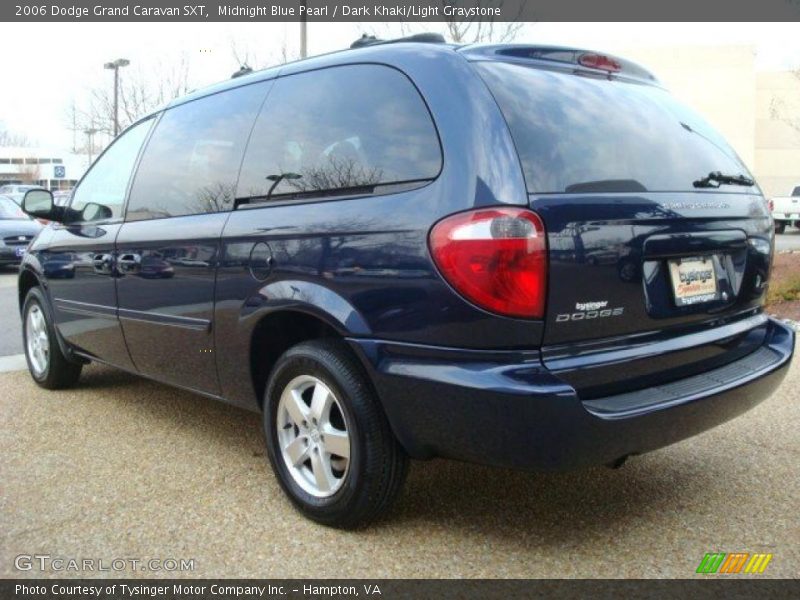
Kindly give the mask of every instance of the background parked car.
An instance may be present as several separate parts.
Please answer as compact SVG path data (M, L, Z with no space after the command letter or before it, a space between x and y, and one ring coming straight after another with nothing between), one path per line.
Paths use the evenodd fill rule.
M0 195L0 267L12 265L19 265L29 243L42 227L39 223L33 220L21 210L19 206L10 198Z
M45 189L41 186L33 185L27 185L10 184L0 187L0 195L8 196L18 205L20 205L25 194L28 190L35 189Z
M72 189L68 190L61 190L53 191L53 197L55 205L60 206L66 206L69 202L72 195Z
M800 227L800 185L794 187L791 196L785 197L775 197L770 202L770 208L775 224L776 233L783 233L787 225L791 226Z

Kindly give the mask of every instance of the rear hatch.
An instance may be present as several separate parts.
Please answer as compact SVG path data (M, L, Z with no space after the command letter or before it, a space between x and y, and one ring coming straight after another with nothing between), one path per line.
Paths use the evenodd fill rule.
M765 201L741 160L720 135L695 113L680 104L643 69L616 58L591 54L593 69L582 66L582 51L551 52L513 47L514 51L473 54L474 65L494 95L506 119L518 151L528 190L530 206L541 216L547 229L550 264L543 356L546 363L576 386L586 399L649 386L718 367L755 350L763 340L767 325L760 313L769 272L773 237ZM732 180L709 178L710 172L732 176Z

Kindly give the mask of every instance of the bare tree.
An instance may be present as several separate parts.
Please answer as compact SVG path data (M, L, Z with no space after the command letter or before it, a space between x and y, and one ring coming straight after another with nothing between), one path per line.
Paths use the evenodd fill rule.
M445 35L450 41L459 44L490 42L503 43L513 41L517 36L525 23L519 21L527 0L520 2L518 11L513 17L511 21L502 22L496 21L492 18L476 17L465 20L459 20L454 17L446 17L445 22ZM472 5L478 8L502 8L505 0L478 0ZM440 0L442 6L451 6L457 4L452 0Z
M4 147L13 146L17 146L26 147L32 145L29 139L26 135L17 133L6 129L0 129L0 146Z
M480 17L474 17L470 19L460 20L454 16L445 18L443 27L439 31L447 40L457 44L463 44L489 42L503 43L514 41L526 23L519 21L528 0L522 0L516 13L512 16L511 21L496 21L492 18ZM395 23L360 23L360 28L366 35L370 35L380 39L389 39L397 37L404 37L421 32L415 25L405 22ZM474 0L469 6L477 8L502 8L505 0ZM458 3L454 0L439 0L441 7L448 6L454 6Z
M781 121L793 129L800 135L800 100L792 102L781 98L773 98L770 104L770 115L771 119ZM797 88L795 92L800 98L800 68L792 72L797 84Z
M256 70L264 67L261 58L250 48L248 44L244 44L232 36L230 39L230 48L231 54L236 65L240 67L249 67Z
M237 68L248 67L254 70L264 69L270 66L285 64L300 59L299 49L295 50L290 49L286 37L282 39L281 43L276 51L270 53L264 54L254 51L248 44L231 37L230 42L230 48L231 54Z
M148 113L176 98L191 91L189 84L189 62L184 54L177 61L155 68L151 65L123 70L120 74L119 101L119 126L123 129ZM109 82L106 81L90 89L84 101L80 102L73 100L67 111L65 120L67 128L73 132L73 141L74 151L84 153L88 152L86 132L91 131L103 135L110 141L114 130L114 91Z
M25 184L29 184L37 182L41 179L40 169L39 165L29 164L25 164L20 166L15 175L16 179Z

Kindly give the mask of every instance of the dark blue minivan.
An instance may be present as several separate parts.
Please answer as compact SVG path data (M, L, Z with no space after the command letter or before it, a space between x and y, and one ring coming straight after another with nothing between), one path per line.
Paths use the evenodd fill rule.
M400 491L409 458L443 457L509 467L546 470L610 464L697 434L756 406L780 384L793 352L794 333L762 312L773 253L773 225L763 196L736 153L706 122L675 100L646 69L616 57L576 49L522 45L457 46L410 39L372 44L239 77L183 98L132 125L100 156L76 188L69 207L54 206L48 191L30 190L23 201L27 213L53 221L32 243L19 272L19 295L27 360L33 378L46 389L74 385L83 365L93 360L263 413L269 459L287 495L304 514L326 525L357 528L385 512Z

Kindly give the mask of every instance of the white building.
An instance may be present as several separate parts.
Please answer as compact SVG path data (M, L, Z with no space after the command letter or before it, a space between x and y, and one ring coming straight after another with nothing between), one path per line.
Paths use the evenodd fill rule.
M619 53L650 69L675 96L702 114L730 143L750 169L766 197L789 195L794 187L800 183L800 71L761 71L756 69L756 48L748 45L702 46L633 47Z
M0 185L8 183L37 184L51 190L70 189L74 186L86 170L86 158L72 153L39 147L21 147L9 146L0 148Z

